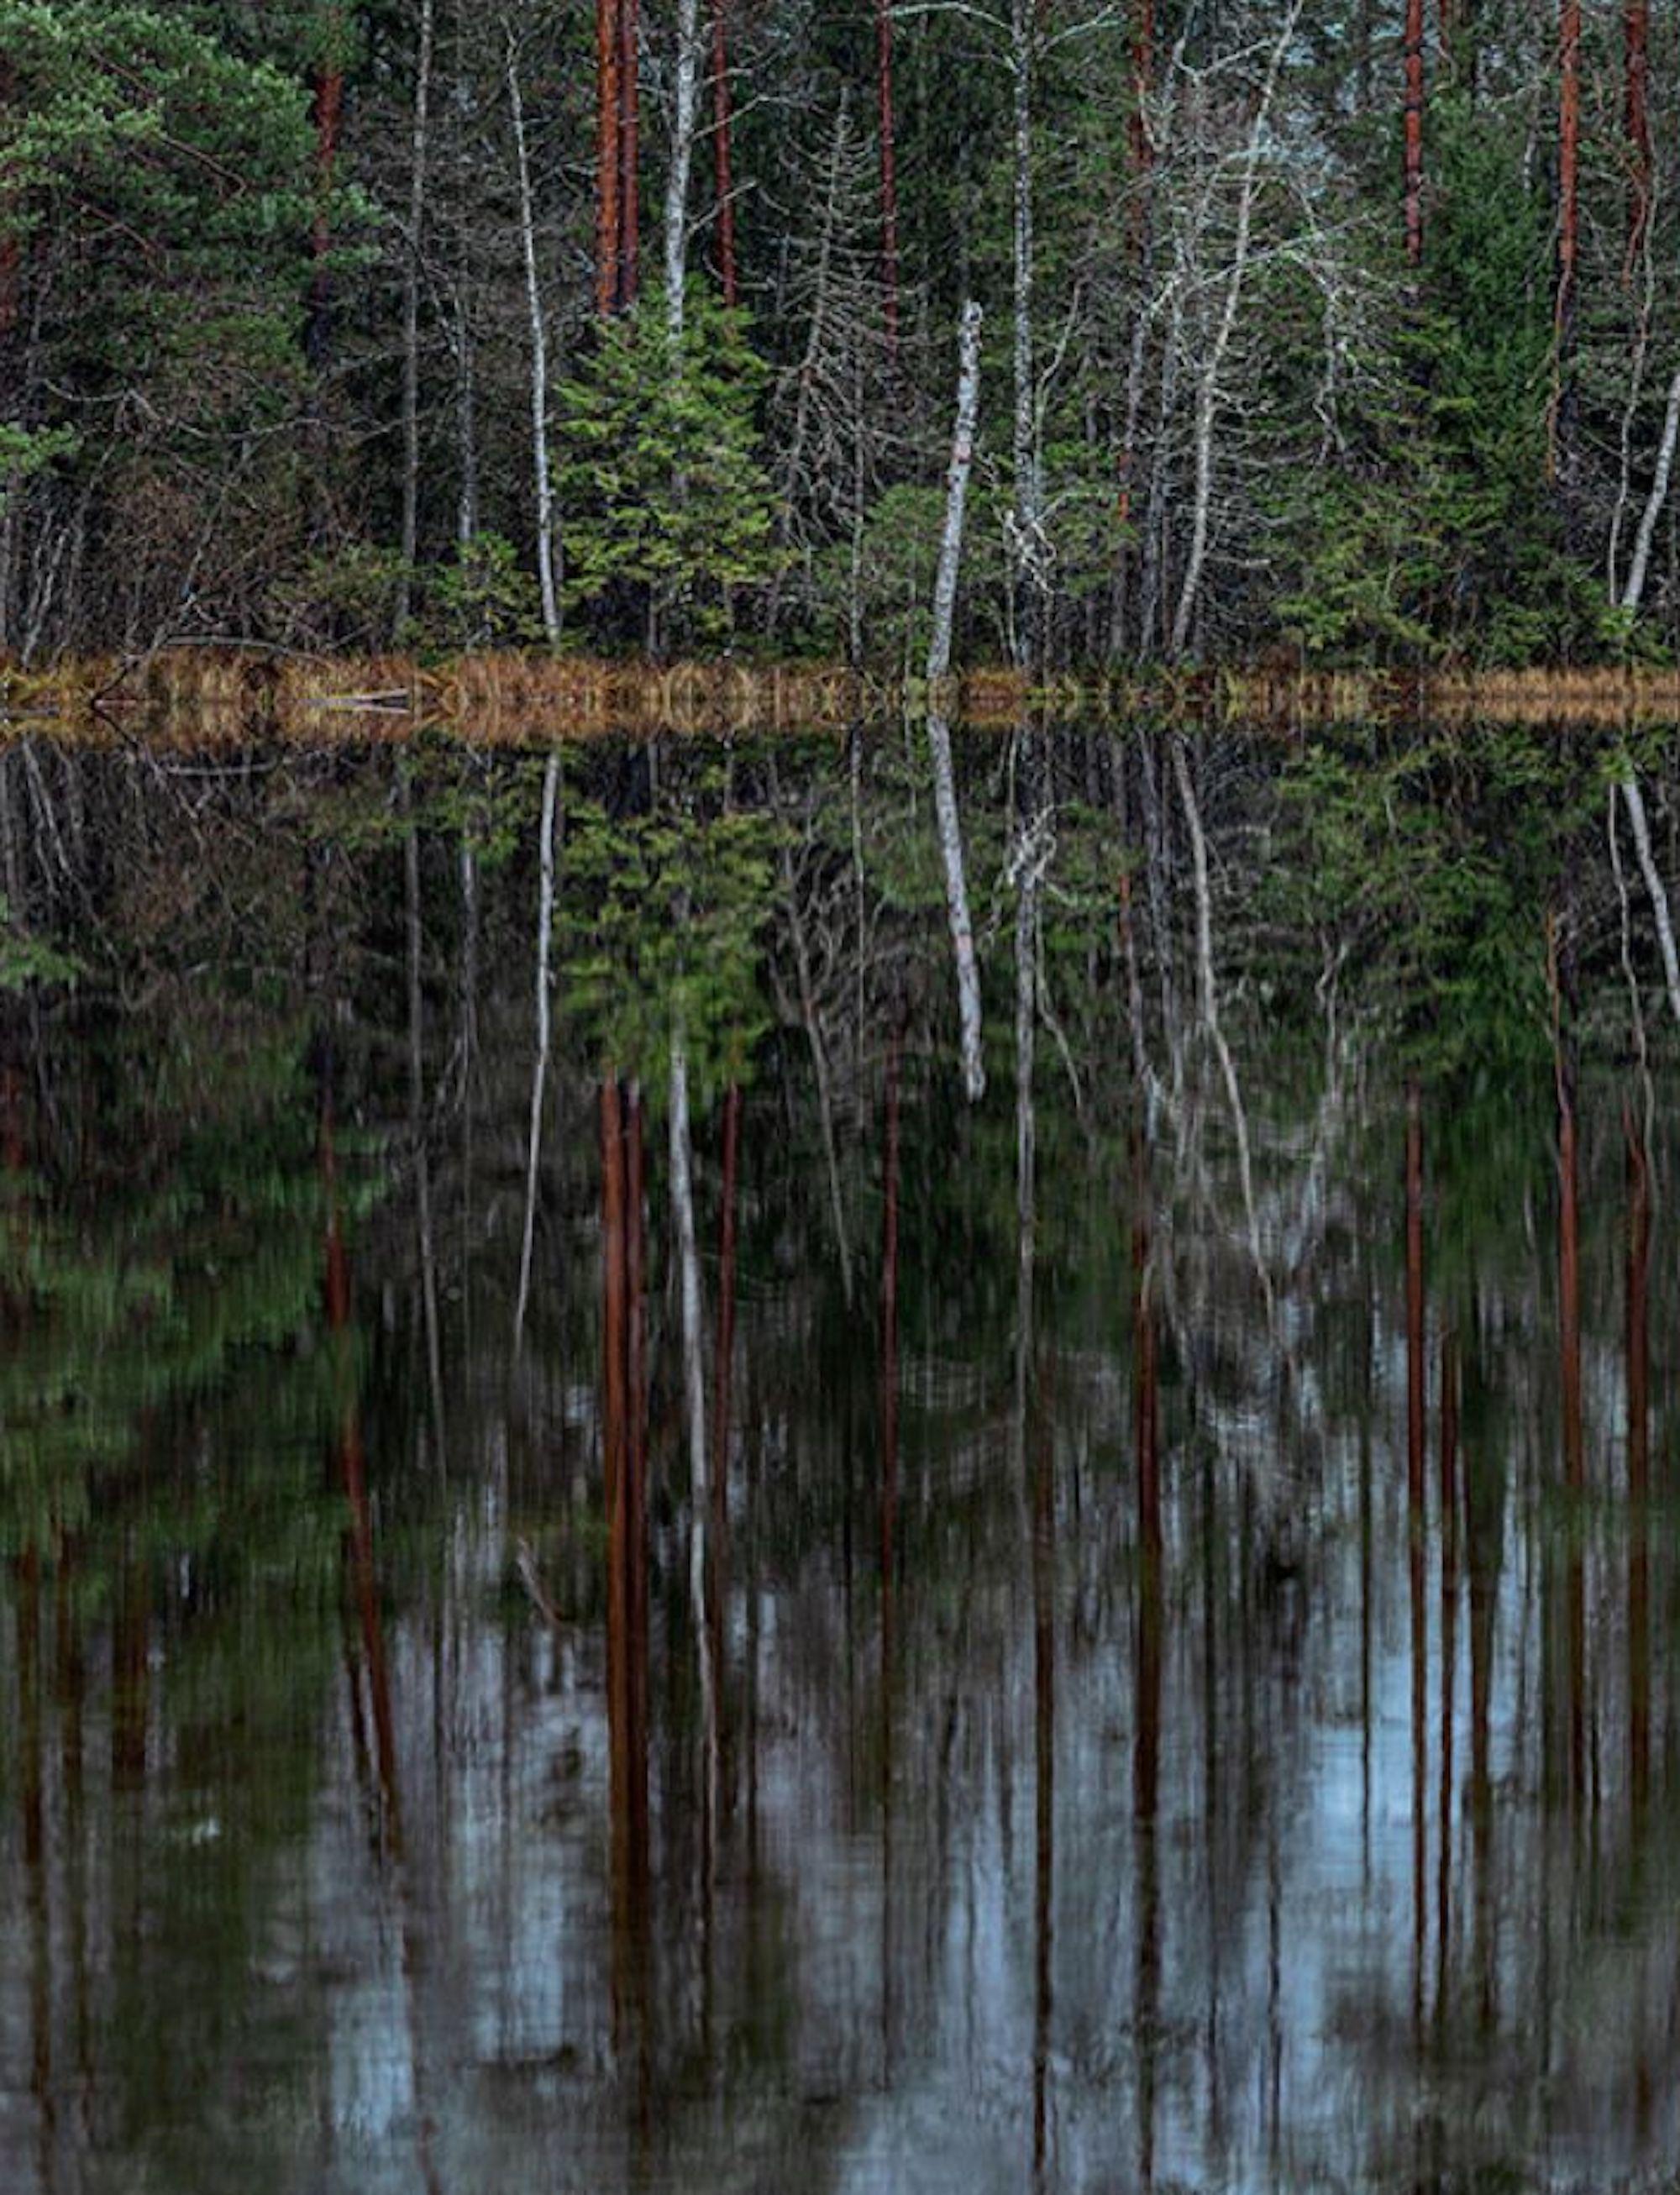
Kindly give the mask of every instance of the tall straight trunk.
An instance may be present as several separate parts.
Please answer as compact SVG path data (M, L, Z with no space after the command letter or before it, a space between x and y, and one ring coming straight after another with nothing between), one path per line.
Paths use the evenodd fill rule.
M1155 0L1132 0L1131 46L1133 105L1129 128L1130 178L1136 195L1133 209L1133 241L1135 252L1141 254L1147 187L1154 168L1154 151L1148 108L1154 89L1155 32Z
M618 200L620 227L618 243L618 308L627 310L635 304L639 292L640 248L640 0L619 0L619 51L618 78L620 112L617 139L619 160Z
M622 95L620 80L625 0L596 0L595 23L596 45L595 304L603 317L619 308L623 225L620 199Z
M699 75L699 0L677 0L676 62L674 76L670 150L664 211L664 264L667 326L673 349L680 342L684 330L688 191L697 117Z
M313 269L306 333L306 356L317 370L325 362L331 301L328 263L331 245L331 199L335 182L341 131L344 83L342 64L344 22L342 5L334 4L327 9L322 34L322 55L313 76L312 116L315 138L314 210L312 228Z
M474 276L475 223L463 213L458 223L456 276L456 430L457 474L457 541L463 549L480 532L480 507L475 334L474 314ZM473 153L466 122L473 108L472 77L468 54L468 16L472 0L455 0L452 42L457 130L454 180L459 205L464 209L471 203L474 180Z
M1628 164L1627 240L1624 268L1624 281L1631 281L1644 246L1651 214L1654 151L1649 109L1649 0L1624 0L1625 129Z
M411 575L417 556L420 469L419 425L419 305L422 236L425 212L435 0L420 0L416 84L411 131L408 234L406 239L403 307L401 572L399 581L395 624L400 637L408 624L411 608Z
M1195 429L1195 477L1190 546L1172 631L1171 654L1181 657L1187 650L1205 562L1210 528L1217 418L1222 368L1234 331L1246 274L1263 146L1283 64L1302 11L1303 0L1292 0L1272 51L1246 148L1231 265L1214 337L1204 364L1198 390Z
M13 194L12 180L3 169L0 169L0 369L7 366L6 353L18 326L20 308L22 248L19 231L12 225L16 217L10 203ZM9 61L0 56L0 113L10 106L14 96L15 74Z
M521 242L532 357L530 396L532 460L540 599L545 637L550 648L557 647L561 633L555 539L554 496L548 435L548 354L538 264L533 195L522 98L515 51L509 43L506 73L514 124Z
M1403 185L1405 251L1407 264L1414 269L1421 265L1424 243L1423 216L1424 91L1424 0L1406 0L1404 37Z
M728 37L728 0L712 0L712 55L714 102L714 148L719 271L723 304L731 310L739 304L733 170L733 102Z
M1551 398L1547 413L1547 477L1554 481L1567 457L1568 413L1575 316L1579 228L1580 47L1582 21L1580 0L1560 0L1559 32L1558 187L1558 239Z
M896 365L900 333L900 258L898 224L892 0L876 0L877 49L883 316L889 364Z
M1012 0L1010 58L1013 101L1013 215L1012 219L1014 418L1013 421L1014 651L1017 665L1031 669L1038 660L1042 639L1041 550L1042 516L1038 482L1033 302L1035 239L1032 147L1036 0Z

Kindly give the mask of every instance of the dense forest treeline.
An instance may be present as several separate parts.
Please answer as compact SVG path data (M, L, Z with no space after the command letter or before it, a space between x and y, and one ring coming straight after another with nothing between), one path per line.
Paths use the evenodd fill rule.
M1680 20L1640 0L0 0L0 654L18 658L216 641L445 651L524 642L668 655L730 648L919 664L933 592L964 304L985 309L980 428L958 615L959 653L1050 668L1279 650L1320 658L1556 663L1666 649L1680 618L1680 535L1667 493L1680 422L1680 300L1674 292Z

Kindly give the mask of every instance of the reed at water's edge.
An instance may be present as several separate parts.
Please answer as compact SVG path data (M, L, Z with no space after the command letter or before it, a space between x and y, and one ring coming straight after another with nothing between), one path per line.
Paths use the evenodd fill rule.
M325 658L256 650L181 648L141 659L82 658L35 672L0 665L0 741L34 733L98 743L122 738L197 746L268 738L310 746L406 739L423 729L491 745L654 732L704 735L832 729L926 706L926 682L876 676L828 663L699 661L664 665L521 653L480 654L430 665L402 656ZM1009 726L1028 716L1111 721L1134 717L1290 729L1341 723L1448 722L1555 723L1605 728L1625 723L1680 723L1680 668L1645 666L1574 671L1320 671L1266 664L1056 680L1038 688L1015 669L985 665L952 676L937 700L969 726Z

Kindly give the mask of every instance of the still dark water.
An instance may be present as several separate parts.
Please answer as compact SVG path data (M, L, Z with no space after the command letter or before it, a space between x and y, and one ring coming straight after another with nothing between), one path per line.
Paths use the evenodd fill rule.
M987 1090L964 1102L947 915L920 734L752 748L601 746L565 756L12 752L0 758L10 943L0 1011L0 2185L21 2195L383 2195L383 2192L1661 2187L1680 2173L1680 1769L1673 1028L1631 846L1608 831L1601 760L1559 735L1415 754L1352 733L1308 747L1028 727L958 748ZM1661 769L1646 784L1666 864Z

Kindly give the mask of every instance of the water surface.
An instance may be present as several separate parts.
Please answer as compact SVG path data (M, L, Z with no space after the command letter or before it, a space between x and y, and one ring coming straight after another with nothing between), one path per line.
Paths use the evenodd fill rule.
M0 758L10 939L0 1025L0 2161L18 2191L957 2190L1659 2186L1680 2169L1680 1754L1677 1754L1672 1049L1655 945L1629 848L1608 832L1601 753L1536 734L1433 746L1350 733L1307 746L1030 728L958 744L958 781L984 1003L985 1098L966 1105L926 746L918 729L768 745L608 744L572 754L92 755L16 748ZM697 1325L685 1325L684 1210L693 1217Z

